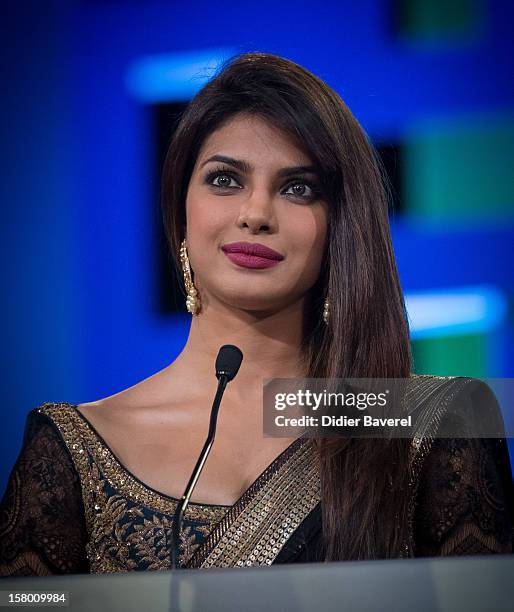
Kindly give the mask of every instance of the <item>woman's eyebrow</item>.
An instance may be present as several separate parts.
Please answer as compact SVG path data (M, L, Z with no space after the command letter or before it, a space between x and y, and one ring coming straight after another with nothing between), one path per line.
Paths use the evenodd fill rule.
M249 174L253 172L253 168L250 164L243 160L238 160L230 157L219 155L213 155L203 162L200 167L202 167L210 162L220 162L225 163L234 167L245 173ZM311 165L305 165L303 166L298 166L283 168L278 171L277 175L281 177L285 177L301 173L308 173L318 175L315 167Z

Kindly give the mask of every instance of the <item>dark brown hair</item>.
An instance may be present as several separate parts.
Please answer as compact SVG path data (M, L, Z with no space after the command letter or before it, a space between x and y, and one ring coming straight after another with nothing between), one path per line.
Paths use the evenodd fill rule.
M165 229L177 268L180 244L184 236L186 195L197 156L206 137L237 113L258 115L293 138L309 155L321 179L324 198L329 203L329 228L320 277L309 293L305 314L303 345L307 376L314 378L405 378L410 376L411 355L406 312L391 242L388 215L388 187L381 164L366 134L338 94L320 79L296 63L271 54L251 52L232 57L191 101L182 116L171 141L163 170L162 207ZM407 533L408 472L409 439L371 439L330 438L314 440L320 464L323 535L327 560L387 558L400 556ZM321 318L325 296L330 299L330 322L327 327Z

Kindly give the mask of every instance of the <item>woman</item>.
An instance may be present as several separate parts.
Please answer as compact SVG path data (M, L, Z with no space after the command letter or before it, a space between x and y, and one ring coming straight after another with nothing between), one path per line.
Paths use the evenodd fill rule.
M293 562L477 553L512 552L513 488L505 439L435 438L449 405L463 398L466 417L485 399L497 411L491 391L476 379L412 376L408 325L388 227L387 200L377 160L367 137L339 96L317 77L292 62L273 55L249 52L232 59L195 97L180 120L169 149L163 173L163 217L173 256L180 261L192 323L185 349L170 366L125 391L89 404L47 403L29 413L23 448L11 475L1 510L1 575L12 575L169 569L172 515L201 449L217 384L213 369L219 346L229 343L240 347L245 356L239 372L227 389L221 407L216 440L184 519L179 561L185 567L242 566ZM408 408L423 424L413 440L264 438L262 434L262 388L263 378L411 378Z

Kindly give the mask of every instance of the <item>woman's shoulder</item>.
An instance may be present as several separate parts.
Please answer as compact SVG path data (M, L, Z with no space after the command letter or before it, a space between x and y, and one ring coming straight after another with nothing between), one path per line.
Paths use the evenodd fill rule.
M66 420L66 416L73 410L73 405L68 402L59 401L61 402L44 402L31 409L26 413L23 437L23 442L25 446L32 441L44 437L51 437L62 443L59 425L61 421Z
M35 428L37 430L43 427L50 427L60 432L65 439L64 432L73 430L78 414L78 405L67 401L54 401L52 402L44 402L31 410L28 414L26 428L30 430Z
M33 408L26 414L22 442L22 450L21 454L31 453L35 455L40 454L43 448L50 448L54 449L53 454L58 450L64 449L65 445L61 434L55 416L59 411L68 410L69 404L61 402L45 402Z
M57 425L63 426L71 422L86 421L96 429L100 431L108 431L112 428L117 430L124 425L128 425L130 421L137 422L138 415L146 408L150 406L155 395L157 375L154 375L127 388L108 396L87 402L75 403L65 401L57 402L45 402L30 412L40 414L50 419Z
M55 437L59 438L61 445L67 448L76 463L82 458L77 454L86 452L92 456L96 456L111 440L111 430L123 435L122 426L130 412L126 411L124 420L113 417L113 406L103 399L80 404L65 401L55 402L44 402L29 412L27 417L26 436L33 436L42 428L52 429Z
M485 391L490 388L485 378L481 378L462 375L447 375L423 374L411 373L408 379L408 388L414 393L418 393L429 390L436 391L442 391L446 392L451 391L454 395L464 389Z
M163 412L172 413L172 408L179 407L184 403L181 396L181 386L174 376L170 376L171 366L167 367L128 387L112 394L93 401L79 403L74 405L75 410L87 418L90 422L100 424L107 428L131 423L135 426L142 425L158 411L160 419Z
M415 437L419 439L426 437L436 437L500 438L505 437L505 431L502 410L492 387L486 382L478 378L462 376L413 375L407 381L404 398L407 412L413 415L415 424Z
M122 461L130 462L134 445L151 436L156 442L167 436L168 441L174 431L184 432L184 427L191 421L192 416L191 403L176 402L173 393L166 393L157 382L154 375L128 388L111 395L92 401L79 403L63 402L45 402L33 411L53 423L74 457L80 448L98 460L106 450L111 452Z
M450 399L457 396L464 390L474 390L478 388L485 389L489 387L481 379L467 376L446 376L427 374L421 374L411 373L409 378L405 379L406 385L406 393L415 401L421 403L433 397L444 397Z

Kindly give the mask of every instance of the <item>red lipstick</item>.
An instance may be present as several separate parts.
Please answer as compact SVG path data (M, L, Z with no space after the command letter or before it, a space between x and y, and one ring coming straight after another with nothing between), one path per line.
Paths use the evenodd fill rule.
M282 254L260 243L239 242L225 244L221 247L228 258L237 265L248 268L261 269L271 267L279 263L284 257Z

